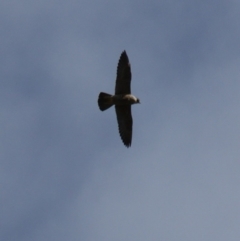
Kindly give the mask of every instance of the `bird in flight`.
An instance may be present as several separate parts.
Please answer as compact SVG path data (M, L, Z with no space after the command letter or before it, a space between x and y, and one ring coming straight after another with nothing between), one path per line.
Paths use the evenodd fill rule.
M113 105L115 105L115 109L117 117L119 133L124 145L127 147L131 147L132 137L132 128L133 122L131 112L131 105L133 104L140 103L140 100L138 98L131 94L131 68L129 60L126 51L123 51L121 55L118 63L115 90L115 94L113 95L102 92L99 95L98 100L98 104L101 111L104 111L109 108Z

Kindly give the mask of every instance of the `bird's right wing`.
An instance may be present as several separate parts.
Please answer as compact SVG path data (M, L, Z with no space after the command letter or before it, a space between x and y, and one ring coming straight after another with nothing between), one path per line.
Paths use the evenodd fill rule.
M126 51L123 51L121 55L118 63L117 72L116 84L115 89L115 93L116 95L121 94L130 94L131 92L131 68L130 64Z

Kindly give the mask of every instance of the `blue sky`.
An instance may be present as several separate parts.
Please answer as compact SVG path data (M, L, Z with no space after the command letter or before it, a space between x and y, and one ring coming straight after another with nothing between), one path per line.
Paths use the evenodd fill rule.
M240 1L150 1L66 1L18 1L10 0L0 2L0 44L0 108L1 112L0 119L0 241L48 241L57 240L106 241L110 240L153 241L157 240L180 241L204 240L235 241L240 240L240 174L240 108L240 40ZM103 113L98 109L97 98L100 91L114 93L117 63L122 50L127 51L132 67L132 91L141 101L141 105L133 106L132 111L134 122L132 148L124 147L118 134L116 118L113 108Z

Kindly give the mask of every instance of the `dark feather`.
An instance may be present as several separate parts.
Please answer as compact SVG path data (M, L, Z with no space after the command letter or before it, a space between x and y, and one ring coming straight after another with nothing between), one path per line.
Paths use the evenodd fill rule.
M99 109L102 111L104 111L112 106L113 104L111 100L111 95L103 92L102 91L99 95L98 100Z
M116 105L115 108L117 117L119 133L122 140L125 146L129 147L131 146L132 136L132 128L133 122L131 112L131 106L129 105L119 106L121 105Z
M115 94L130 94L131 92L131 68L130 64L126 51L123 51L120 57L118 64L117 70L117 74L115 90Z

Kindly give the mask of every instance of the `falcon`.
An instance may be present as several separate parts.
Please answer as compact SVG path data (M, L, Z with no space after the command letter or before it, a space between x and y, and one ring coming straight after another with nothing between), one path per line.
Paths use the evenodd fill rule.
M134 104L140 103L140 100L138 98L131 94L131 68L129 60L126 51L123 51L120 57L117 68L117 73L115 89L115 94L113 95L102 92L99 94L98 101L99 110L104 111L111 107L111 106L115 105L115 109L117 118L119 133L123 143L126 147L130 147L132 140L132 129L133 123L131 111L131 105Z

